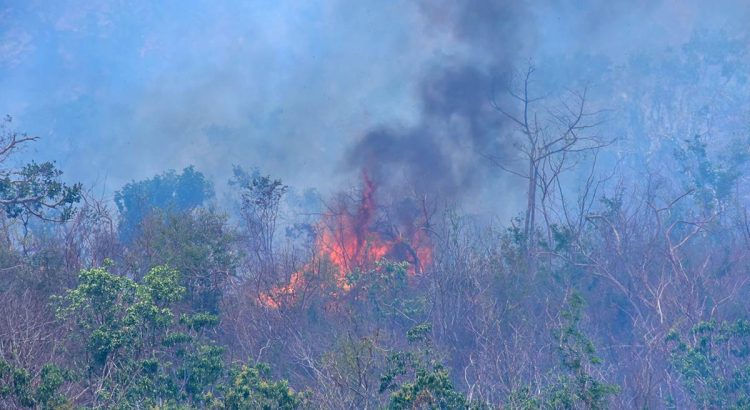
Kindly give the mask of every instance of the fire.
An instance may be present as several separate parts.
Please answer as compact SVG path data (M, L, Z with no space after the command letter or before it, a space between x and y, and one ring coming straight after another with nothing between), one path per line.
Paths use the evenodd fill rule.
M346 275L356 270L363 272L374 267L376 262L385 259L409 262L409 273L413 275L421 272L432 262L432 246L424 225L413 224L399 229L379 221L375 199L376 187L367 175L363 172L363 185L360 198L354 211L344 203L324 215L318 226L318 234L315 244L315 260L328 261L335 271L336 287L346 294L352 287ZM270 308L279 308L281 298L294 298L295 294L305 286L304 274L314 269L311 261L301 270L293 273L288 283L275 288L259 297L261 303Z

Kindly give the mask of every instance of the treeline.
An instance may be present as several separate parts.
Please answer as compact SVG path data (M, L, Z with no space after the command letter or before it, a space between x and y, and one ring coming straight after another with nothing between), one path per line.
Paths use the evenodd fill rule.
M674 154L686 166L681 185L653 175L646 186L617 184L596 193L591 179L574 203L589 204L577 213L560 207L571 203L547 200L537 205L545 217L528 237L520 217L503 229L444 208L418 221L431 237L432 259L418 272L409 260L362 260L341 278L341 266L319 248L320 222L288 221L299 201L285 201L290 189L272 178L237 168L231 185L236 193L236 213L216 208L212 184L193 167L125 185L115 196L115 210L75 187L60 183L58 170L40 180L22 180L49 194L27 200L18 191L8 196L3 218L0 391L3 408L539 408L708 407L745 408L750 396L750 324L747 312L747 261L750 231L739 188L745 156L731 157L732 163L709 159L700 139L691 139ZM355 189L337 209L354 212L360 203ZM378 226L388 225L393 206L382 200Z

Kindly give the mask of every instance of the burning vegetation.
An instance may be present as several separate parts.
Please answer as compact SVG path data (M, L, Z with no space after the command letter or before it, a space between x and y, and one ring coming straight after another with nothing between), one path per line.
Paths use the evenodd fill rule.
M180 2L180 8L147 1L51 2L9 0L0 5L0 57L6 113L17 116L24 129L0 119L0 409L104 408L257 409L750 409L750 11L750 1L583 1L421 0L406 2Z
M293 301L297 293L306 286L306 276L319 273L322 267L328 267L335 280L336 289L347 294L353 286L348 275L354 272L367 272L374 269L378 261L385 260L408 263L408 274L413 275L422 274L432 261L433 249L428 233L429 223L429 216L424 207L422 213L414 212L416 208L412 206L410 212L399 209L398 218L393 218L386 208L378 203L376 198L377 184L363 171L362 184L358 199L354 200L348 197L343 197L323 215L317 225L314 256L302 269L293 273L287 283L260 294L259 299L264 306L276 309L286 300Z

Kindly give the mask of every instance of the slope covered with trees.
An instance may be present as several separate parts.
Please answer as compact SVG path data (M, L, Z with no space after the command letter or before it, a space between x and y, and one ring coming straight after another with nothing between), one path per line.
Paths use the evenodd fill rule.
M477 152L474 161L485 161L506 178L516 178L525 197L516 217L508 221L462 212L460 200L381 180L391 163L374 173L362 163L362 183L323 200L313 193L300 194L277 178L237 166L226 187L232 200L217 202L214 183L193 166L125 184L108 202L65 182L54 163L34 163L14 168L9 159L17 148L36 139L15 132L8 118L0 135L0 408L81 408L154 409L436 408L459 409L747 408L750 404L750 275L749 165L750 93L743 48L722 37L698 32L687 45L664 56L643 55L621 65L601 64L593 84L560 84L555 74L590 60L586 55L557 61L558 66L523 68L503 90L488 90L485 103L499 120L495 133L505 149Z

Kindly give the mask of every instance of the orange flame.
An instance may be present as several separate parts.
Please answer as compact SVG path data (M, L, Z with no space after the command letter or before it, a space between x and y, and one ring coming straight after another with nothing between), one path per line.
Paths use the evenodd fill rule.
M409 261L409 273L413 275L421 272L432 260L432 246L426 231L409 227L406 234L385 234L377 230L375 193L376 187L367 175L363 172L363 187L361 197L355 213L344 206L323 216L318 227L318 235L315 246L317 258L328 261L335 269L337 287L346 293L352 289L346 275L356 270L364 271L373 267L376 262L386 258L396 261ZM310 262L301 270L293 273L288 283L274 288L270 292L261 294L258 299L264 306L275 309L280 307L280 301L284 298L294 299L294 295L305 286L304 273L310 271L312 267Z

